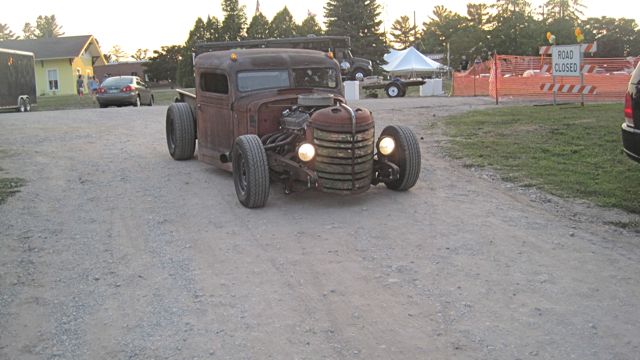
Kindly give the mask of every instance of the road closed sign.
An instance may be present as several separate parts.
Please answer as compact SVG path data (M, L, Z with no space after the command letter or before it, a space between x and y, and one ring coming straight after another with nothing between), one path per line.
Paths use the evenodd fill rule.
M580 45L564 45L560 46L553 46L552 53L552 60L553 76L572 76L576 77L580 76L580 71L581 49Z

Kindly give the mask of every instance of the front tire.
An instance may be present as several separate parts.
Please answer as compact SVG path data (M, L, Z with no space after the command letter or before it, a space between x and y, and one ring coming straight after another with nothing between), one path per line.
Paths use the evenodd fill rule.
M255 135L244 135L237 138L234 144L232 155L233 175L235 188L238 199L242 205L248 208L257 208L262 207L266 204L269 194L270 186L268 162L266 152L260 139Z
M356 69L353 74L354 79L357 81L363 81L366 76L366 74L364 70L360 69Z
M393 181L385 182L386 188L399 191L405 191L413 187L418 180L421 168L421 153L419 144L416 136L410 128L403 126L392 125L384 128L380 137L391 137L395 142L395 148L392 153L386 156L388 160L399 167L399 178Z
M193 114L189 105L185 103L174 103L169 106L166 117L166 134L168 149L171 156L176 160L187 160L193 157L195 150L196 128L195 120Z

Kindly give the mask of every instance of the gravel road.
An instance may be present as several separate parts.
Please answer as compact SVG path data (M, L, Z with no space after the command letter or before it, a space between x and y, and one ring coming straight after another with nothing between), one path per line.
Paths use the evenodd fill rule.
M442 155L441 120L445 115L494 105L486 98L369 99L358 104L373 109L378 125L403 123L413 127L421 138L423 165L420 182L409 192L398 193L379 186L359 196L339 197L312 191L285 195L279 185L273 186L265 209L247 210L237 202L231 175L197 161L173 162L166 149L164 126L165 106L0 114L0 162L4 176L24 177L29 183L0 208L0 359L626 359L638 359L640 349L640 236L606 224L607 220L634 218L623 212L599 209L587 203L567 201L505 184L487 172L468 169Z

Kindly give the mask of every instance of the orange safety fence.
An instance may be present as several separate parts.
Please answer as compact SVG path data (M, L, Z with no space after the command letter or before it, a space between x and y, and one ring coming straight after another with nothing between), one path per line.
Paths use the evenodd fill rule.
M454 73L453 80L453 96L489 96L503 98L524 98L553 100L553 91L544 90L552 87L554 80L551 74L551 58L539 56L515 56L497 55L497 58L475 66L463 73ZM583 59L584 71L584 86L578 91L590 92L584 96L586 101L616 101L624 98L631 73L639 61L640 57L630 58L587 58ZM563 77L557 76L554 83L560 88L556 95L556 99L562 101L577 101L581 99L581 94L562 92L567 90L576 91L580 81L580 77ZM493 71L493 66L497 63L498 73ZM563 85L575 85L571 87Z

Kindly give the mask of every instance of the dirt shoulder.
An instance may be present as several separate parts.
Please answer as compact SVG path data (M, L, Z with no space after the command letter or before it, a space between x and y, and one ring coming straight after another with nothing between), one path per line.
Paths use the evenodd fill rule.
M640 252L637 235L599 221L617 212L545 197L509 187L489 174L464 168L442 155L439 119L449 114L493 105L490 99L477 98L371 99L354 104L372 108L379 132L386 123L411 125L421 139L423 166L419 183L408 193L396 193L379 186L360 196L341 197L312 192L284 195L279 185L273 185L266 209L248 211L237 202L231 176L197 161L175 162L168 156L164 135L164 107L96 109L0 115L0 147L10 152L0 165L9 174L29 181L22 191L0 207L0 358L41 359L85 358L348 359L523 359L527 358L634 359L640 349Z

